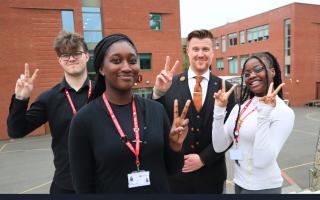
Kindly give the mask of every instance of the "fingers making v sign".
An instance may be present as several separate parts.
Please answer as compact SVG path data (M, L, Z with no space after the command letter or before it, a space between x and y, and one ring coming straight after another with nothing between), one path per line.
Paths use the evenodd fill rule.
M260 98L260 101L266 103L264 104L272 105L270 106L275 107L276 105L276 97L278 93L285 84L286 83L282 83L276 88L277 89L273 91L273 87L274 83L272 82L269 86L269 88L267 93L268 94Z
M177 152L181 150L182 146L183 143L187 135L188 131L188 126L189 120L185 118L189 109L190 103L191 105L191 100L187 100L184 107L182 112L179 116L178 101L176 98L174 101L174 112L173 121L169 136L169 142L171 149Z
M168 56L167 55L164 69L157 75L155 83L155 88L154 86L155 91L154 92L159 96L158 94L163 94L167 92L170 87L171 87L172 81L173 76L179 63L179 62L177 59L176 61L172 68L170 70L170 57ZM163 95L159 95L161 96Z
M226 85L225 80L222 80L222 89L217 92L214 93L215 105L219 106L220 107L226 107L228 103L228 99L231 94L235 88L236 86L237 85L233 85L229 90L229 91L226 92Z
M15 97L20 100L29 98L33 89L34 85L34 82L37 76L39 69L36 69L30 78L30 75L29 64L27 63L25 63L25 70L24 74L21 74L19 79L17 80L15 88Z

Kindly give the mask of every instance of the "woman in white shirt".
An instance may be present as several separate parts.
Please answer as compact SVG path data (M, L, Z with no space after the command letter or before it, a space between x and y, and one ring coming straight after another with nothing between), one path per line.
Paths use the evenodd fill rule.
M281 73L279 65L274 56L268 52L253 54L253 55L247 59L242 70L240 96L240 101L232 110L227 120L224 125L225 112L228 98L235 87L226 92L224 83L221 90L214 94L215 102L213 127L212 132L213 147L216 152L223 152L233 143L230 153L230 159L235 160L235 173L234 178L236 194L255 194L276 193L280 194L283 180L281 175L281 171L276 160L283 145L293 129L294 119L294 113L292 109L288 107L282 99L282 89Z

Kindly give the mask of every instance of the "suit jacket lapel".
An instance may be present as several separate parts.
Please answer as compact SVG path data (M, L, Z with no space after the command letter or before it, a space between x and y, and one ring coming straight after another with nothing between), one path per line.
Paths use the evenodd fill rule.
M214 101L213 96L214 92L216 92L220 89L220 85L221 85L215 77L210 74L209 79L207 90L205 101L203 107L208 107L206 106L212 105L212 106L214 105Z
M177 88L181 89L181 93L179 92L177 93L181 94L181 98L185 103L188 99L192 100L192 98L189 87L188 82L188 75L187 71L185 72L183 72L178 78L178 80L180 87Z

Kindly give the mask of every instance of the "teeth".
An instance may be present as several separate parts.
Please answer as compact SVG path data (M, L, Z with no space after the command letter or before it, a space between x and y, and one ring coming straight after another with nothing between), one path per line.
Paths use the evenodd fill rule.
M251 85L255 85L259 84L259 81L253 81L251 84Z

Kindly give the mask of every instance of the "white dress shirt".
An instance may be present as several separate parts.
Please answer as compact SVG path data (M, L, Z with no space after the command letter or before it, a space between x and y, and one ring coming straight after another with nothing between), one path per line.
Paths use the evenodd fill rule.
M202 93L202 105L203 105L205 100L207 91L208 85L210 74L210 70L208 69L205 73L201 75L203 78L200 84L201 85ZM196 81L195 77L197 76L195 72L193 71L191 67L189 67L188 72L188 81L189 89L192 97L193 99L193 95L195 84L196 86Z

